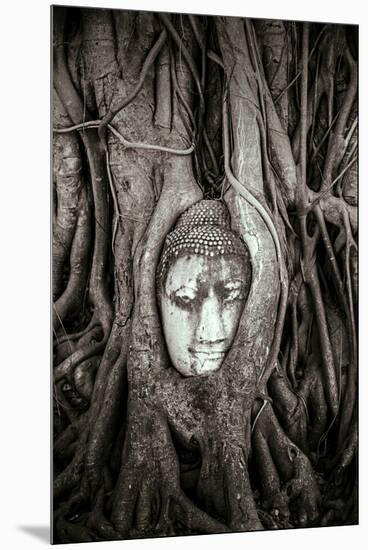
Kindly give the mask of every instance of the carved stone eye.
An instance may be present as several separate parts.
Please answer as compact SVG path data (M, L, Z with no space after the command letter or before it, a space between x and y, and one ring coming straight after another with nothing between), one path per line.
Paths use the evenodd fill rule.
M239 281L231 281L224 285L222 292L222 298L225 303L230 302L237 300L243 300L245 297L245 292L244 285Z
M196 296L196 290L190 287L185 287L187 288L182 288L178 289L175 293L174 292L172 298L175 303L179 306L184 305L182 306L188 305L193 301L195 300Z
M180 306L181 305L189 305L193 300L194 299L186 295L182 295L182 296L177 295L174 299L175 303Z

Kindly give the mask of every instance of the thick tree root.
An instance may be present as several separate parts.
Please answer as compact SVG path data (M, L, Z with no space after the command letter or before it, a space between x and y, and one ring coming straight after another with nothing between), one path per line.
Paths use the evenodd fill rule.
M78 218L75 232L70 254L70 273L67 285L64 291L59 297L54 304L53 313L53 325L55 331L64 323L66 319L74 316L82 310L89 268L89 261L91 238L91 229L90 225L91 209L87 197L86 189L82 189L79 204ZM68 334L63 337L68 339Z
M176 455L167 423L158 413L154 413L149 427L146 421L140 418L137 410L130 422L130 427L123 454L123 468L114 492L112 520L115 529L124 537L159 536L181 532L190 533L217 533L226 532L230 529L197 507L183 492L180 486ZM142 435L135 433L137 428Z
M271 479L268 481L261 479L263 499L269 507L280 506L282 513L286 518L285 507L286 501L290 511L290 517L294 525L304 526L310 526L315 524L320 514L320 491L311 465L308 459L300 449L294 445L282 430L270 405L267 405L258 419L253 436L255 443L255 450L259 449L260 453L255 452L254 460L258 466L260 476L271 474ZM281 512L279 508L273 508L273 511L278 510L277 515Z

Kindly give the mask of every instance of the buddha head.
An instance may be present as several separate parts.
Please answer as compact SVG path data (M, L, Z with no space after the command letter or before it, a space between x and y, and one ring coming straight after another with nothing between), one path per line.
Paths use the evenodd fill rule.
M234 340L250 287L251 277L251 266L248 250L243 240L230 227L229 213L223 203L213 200L201 200L182 214L178 220L174 229L166 237L157 273L158 300L164 334L171 362L178 372L187 377L205 375L219 370Z

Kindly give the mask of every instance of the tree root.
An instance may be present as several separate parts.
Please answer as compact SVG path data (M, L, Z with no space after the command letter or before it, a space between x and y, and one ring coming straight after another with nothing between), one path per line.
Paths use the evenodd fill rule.
M78 205L81 191L84 188L82 174L82 164L78 138L74 135L67 136L59 136L53 141L54 151L54 168L56 196L54 198L54 204L56 204L56 216L53 226L53 237L52 241L53 259L53 295L54 299L59 298L63 285L63 275L66 261L67 261L75 230L79 209ZM55 101L56 119L65 117L68 118L58 96L55 93L54 97Z
M91 239L90 220L91 215L89 203L87 197L86 189L82 189L80 198L77 225L71 249L70 258L70 274L66 289L64 291L54 304L54 315L53 324L54 330L58 329L59 325L63 323L67 317L70 317L80 312L82 308L85 290L87 282ZM64 336L68 340L68 335ZM59 340L60 343L65 340Z
M287 434L293 442L301 448L304 452L308 452L307 440L308 412L306 405L305 397L300 395L300 392L292 389L290 383L285 375L281 372L275 371L271 376L268 384L269 392L274 404L275 411L283 426Z
M271 517L275 520L279 518L287 520L290 514L288 504L288 500L285 494L281 490L281 485L280 478L270 452L266 439L260 430L255 430L253 438L253 451L257 460L257 465L262 501L262 509L270 512Z
M88 418L86 413L77 418L75 422L67 426L64 431L59 434L53 443L53 448L54 458L57 458L58 456L62 456L65 448L67 448L77 440L78 436L83 430Z
M115 540L120 538L119 534L114 528L110 521L106 517L104 507L105 509L105 499L106 489L105 484L102 484L98 490L94 500L94 504L91 512L87 520L86 524L88 528L92 530L92 532L97 534L98 538L101 540Z
M300 449L294 445L281 428L269 404L264 410L258 421L254 431L253 438L255 449L261 452L254 454L260 476L268 476L261 479L263 500L273 510L277 509L279 514L281 509L284 517L287 519L286 502L289 508L292 523L303 527L314 525L319 517L320 511L320 491L314 475L313 469L308 459Z
M324 385L326 389L326 396L333 415L337 415L339 404L339 390L333 352L327 323L326 314L316 263L315 251L316 241L315 236L312 238L308 236L305 215L299 215L303 256L302 263L302 267L305 281L308 285L312 297L316 319L316 323L318 327L322 360L324 381ZM298 207L302 208L301 203Z
M187 533L218 533L231 531L228 527L198 508L183 492L180 486L177 458L167 423L158 413L151 414L152 424L147 433L145 426L148 423L137 418L141 412L136 411L130 421L129 433L126 439L123 454L123 461L124 467L120 474L114 493L112 519L114 527L123 538L129 537L158 536L183 532ZM135 432L137 428L141 435Z
M69 491L77 486L81 479L83 469L84 459L84 453L81 449L81 441L77 451L69 465L58 475L54 481L53 488L53 498L56 499L60 496Z
M106 378L105 387L100 399L92 402L99 403L99 408L95 407L91 409L92 428L90 432L86 454L85 473L87 477L92 498L100 486L102 481L102 474L103 466L106 462L113 445L114 438L117 434L119 422L123 421L122 417L125 412L122 402L122 398L126 384L126 370L127 346L123 344L121 352L116 361L112 363Z
M101 340L97 341L100 335L100 330L98 326L97 328L88 334L89 343L86 343L75 351L60 364L54 368L54 382L56 383L62 379L67 377L71 377L76 367L88 359L101 353L105 348L107 337L105 337Z
M141 71L139 79L133 91L118 104L114 109L110 109L100 123L98 132L106 148L106 142L105 133L107 125L112 121L115 116L133 100L142 88L147 74L151 66L162 49L167 39L167 33L164 28L146 58Z
M58 540L58 542L64 543L79 542L93 542L97 540L94 534L91 529L87 528L81 523L74 523L65 519L60 517L54 521L54 530Z

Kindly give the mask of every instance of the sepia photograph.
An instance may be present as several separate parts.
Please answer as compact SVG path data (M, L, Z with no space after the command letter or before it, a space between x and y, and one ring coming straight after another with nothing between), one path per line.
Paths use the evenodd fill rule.
M358 525L358 510L358 25L318 21L247 17L244 4L244 16L200 14L171 12L65 6L51 6L51 132L52 422L52 544L234 533L245 532Z

